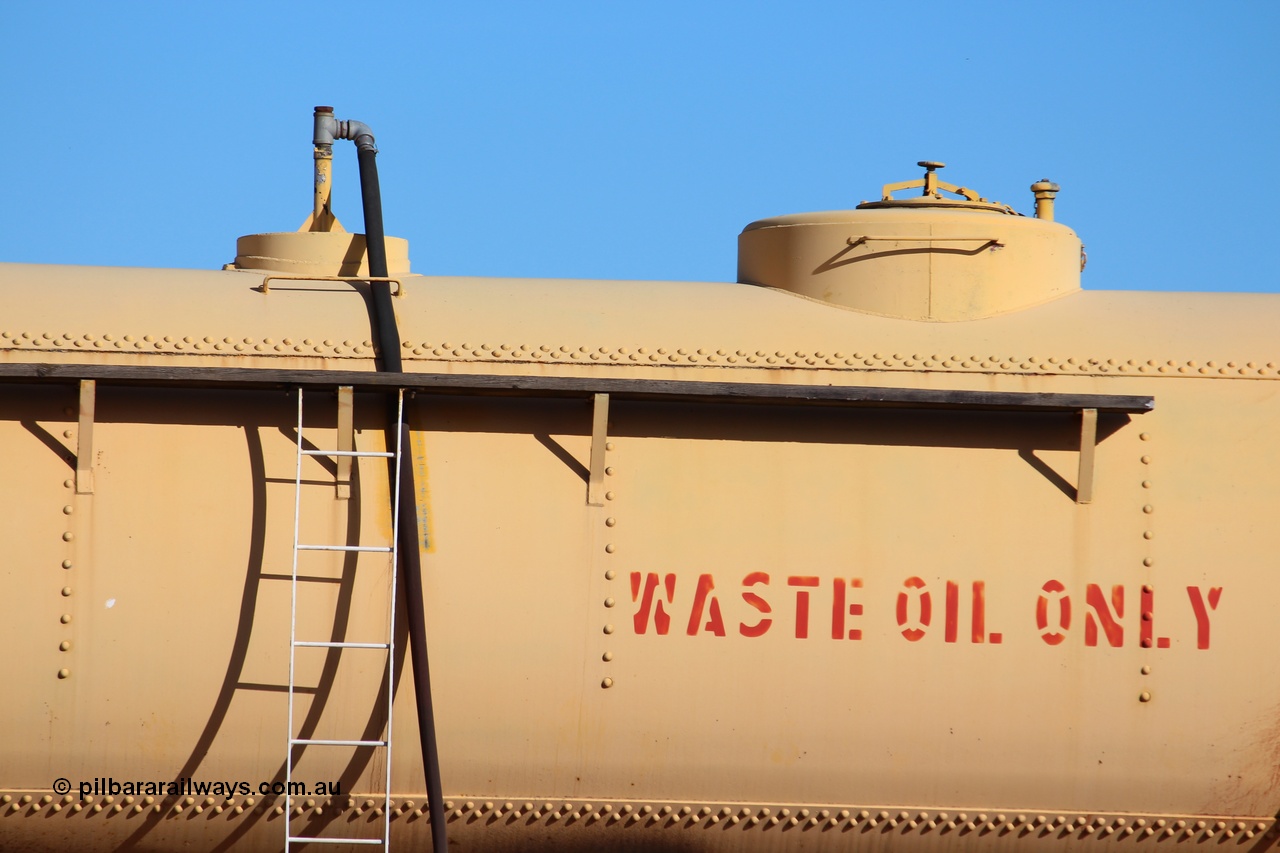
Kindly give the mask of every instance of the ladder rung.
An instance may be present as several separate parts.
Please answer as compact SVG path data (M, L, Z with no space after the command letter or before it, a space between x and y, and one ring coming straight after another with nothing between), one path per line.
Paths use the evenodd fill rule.
M294 647L340 648L371 649L390 649L389 643L372 643L356 642L334 641L294 641Z
M289 836L287 840L291 843L347 844L366 845L384 845L383 839L367 839L345 838L323 837Z
M321 545L305 544L300 544L296 546L298 550L307 551L327 551L350 552L371 552L388 553L392 551L392 547L374 546Z
M359 451L321 450L303 450L301 455L308 456L325 456L348 457L373 458L393 458L395 454L391 452Z
M290 738L290 745L349 746L376 747L383 747L387 746L386 741L378 740L338 740L322 739Z

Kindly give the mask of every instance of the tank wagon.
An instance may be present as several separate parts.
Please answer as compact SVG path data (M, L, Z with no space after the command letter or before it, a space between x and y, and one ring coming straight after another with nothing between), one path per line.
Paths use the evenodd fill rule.
M18 850L338 850L340 838L411 850L447 839L451 850L959 850L996 848L1259 849L1274 843L1280 798L1280 685L1263 665L1277 643L1279 469L1272 430L1280 418L1280 296L1081 291L1081 241L1052 215L1055 184L1036 182L1034 217L942 181L933 162L852 210L777 217L748 224L740 237L737 283L482 279L411 273L406 242L388 238L384 264L333 217L323 179L303 231L240 238L234 263L212 271L0 265L0 421L5 473L3 619L8 648L0 741L0 848ZM371 133L317 113L316 176L327 178L332 140ZM416 623L431 647L430 721L410 661ZM373 303L394 306L395 354L370 313ZM424 758L418 735L432 727L437 741ZM437 760L441 794L428 799Z

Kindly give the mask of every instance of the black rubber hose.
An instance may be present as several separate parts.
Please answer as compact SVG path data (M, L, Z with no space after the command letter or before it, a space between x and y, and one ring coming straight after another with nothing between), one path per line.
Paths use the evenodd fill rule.
M358 146L358 157L366 243L370 277L388 277L388 270L379 183L375 149ZM389 281L376 281L371 283L378 341L382 357L381 369L385 372L403 372L400 354L401 343L392 304Z
M401 448L400 472L398 552L401 560L402 596L407 616L412 669L415 687L419 733L426 780L433 852L444 853L448 850L426 639L415 480L410 449L410 430L407 421L399 420L396 402L389 397L389 424L396 425L388 434L389 440L399 439ZM374 148L357 145L370 277L388 277L379 183ZM381 350L383 372L402 372L401 342L395 317L389 282L375 281L371 283L377 339Z

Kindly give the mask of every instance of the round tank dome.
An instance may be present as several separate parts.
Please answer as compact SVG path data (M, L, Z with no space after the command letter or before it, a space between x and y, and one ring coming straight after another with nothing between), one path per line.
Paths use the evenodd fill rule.
M1081 241L1071 229L1052 221L1052 205L1058 186L1043 180L1031 186L1037 201L1036 217L1024 217L1005 204L989 201L970 190L938 181L936 171L942 164L923 160L924 179L885 185L880 201L862 203L854 210L796 214L759 220L748 225L739 236L738 281L790 291L799 295L867 313L912 320L955 321L978 319L1030 307L1079 290L1083 256ZM898 199L892 193L918 186L924 191L917 197Z
M340 231L299 231L246 235L237 239L236 256L231 268L297 275L313 275L333 277L360 277L369 275L365 235ZM385 237L389 276L405 275L410 272L408 241L402 238Z

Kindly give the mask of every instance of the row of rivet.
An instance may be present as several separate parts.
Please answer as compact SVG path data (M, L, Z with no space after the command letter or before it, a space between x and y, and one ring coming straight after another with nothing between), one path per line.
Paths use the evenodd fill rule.
M1147 518L1144 522L1144 554L1142 560L1143 566L1148 569L1154 565L1154 560L1151 554L1151 541L1155 535L1151 527L1151 519ZM1151 460L1150 455L1144 454L1138 459L1142 467L1142 479L1140 485L1144 492L1152 487L1148 471ZM1144 685L1138 696L1140 702L1147 703L1153 699L1151 691ZM1154 513L1154 507L1148 496L1143 496L1147 498L1142 507L1143 514L1148 516ZM1144 608L1140 615L1144 624L1149 625L1153 618L1153 612ZM1142 586L1143 599L1153 594L1153 586L1149 583ZM1140 669L1141 676L1149 676L1152 671L1151 664L1144 663ZM1139 442L1149 443L1151 439L1150 433L1144 431L1139 434ZM1151 648L1152 640L1144 636L1139 645L1144 648Z
M606 534L612 534L617 523L617 516L609 515L605 519ZM606 610L610 610L616 606L616 598L610 594L602 601ZM604 572L604 578L611 586L616 577L616 570L609 568ZM615 682L612 677L606 676L601 680L601 688L606 689L612 688ZM617 548L615 543L611 541L604 545L605 553L611 555L616 553ZM613 651L605 650L602 655L602 661L609 664L614 658ZM606 622L603 629L604 635L612 635L615 629L614 625L610 622ZM615 474L615 468L607 465L604 471L606 478L612 478ZM605 497L607 502L612 502L616 496L614 491L606 491ZM605 446L606 453L612 452L615 447L614 442L606 441ZM606 613L606 619L612 614Z
M116 814L126 811L132 816L147 811L159 813L168 809L168 814L174 817L186 813L238 816L247 811L278 818L284 814L284 807L278 798L264 798L262 802L251 796L243 799L206 797L201 800L188 796L164 803L157 802L157 796L104 796L99 799L91 795L78 799L69 794L57 799L52 795L22 794L0 794L0 816L20 813L33 815L47 809L52 812L60 811ZM354 798L317 803L315 799L308 799L293 809L293 815L351 812L358 817L368 812L377 817L382 816L384 799L380 797L359 802ZM392 817L399 817L415 811L414 800L405 800L397 806L392 800ZM428 811L425 806L415 813L420 817Z
M1158 837L1250 839L1261 833L1276 835L1276 825L1263 821L1123 815L1004 814L839 808L615 803L533 802L455 801L445 801L446 818L451 821L482 818L529 819L548 823L577 821L655 825L773 827L812 829L871 829L913 831L952 831L986 833L1023 832ZM22 814L33 815L45 810L117 814L127 809L132 814L165 809L153 796L83 797L7 793L0 796L0 815ZM206 797L201 800L188 796L168 806L170 816L177 816L186 812L239 815L249 811L277 818L285 813L279 801ZM304 800L293 809L292 816L339 814L382 816L384 799L377 795L363 799L356 797L328 801ZM391 817L428 818L429 807L408 799L391 802Z
M673 364L816 367L826 369L920 369L957 371L1067 374L1120 373L1241 377L1280 377L1280 363L1231 360L1182 360L976 355L963 356L940 354L858 351L756 350L719 348L540 345L403 342L406 357L452 360L503 360L519 362L639 362ZM213 353L314 354L349 357L374 355L372 341L237 337L208 335L202 336L85 334L81 335L0 331L0 348L29 348L61 350L110 349Z
M62 639L59 644L59 651L65 653L71 651L72 645L70 639ZM60 667L56 674L58 679L68 679L72 673L68 667ZM68 554L61 562L61 567L65 570L72 570L74 563ZM64 626L71 624L72 618L70 612L60 614L60 624ZM63 598L68 598L74 593L71 585L63 585L60 591ZM74 533L70 530L65 530L62 535L63 541L71 544L74 540ZM62 508L63 515L70 516L74 514L74 504L65 504ZM64 488L70 490L74 494L75 480L68 479L63 482ZM73 439L75 433L71 430L64 430L64 438ZM66 409L69 415L74 412L70 409Z
M1280 362L1197 360L1175 360L1068 357L952 355L915 353L794 351L669 347L598 347L559 345L422 343L404 342L405 355L441 359L573 362L594 361L765 366L810 366L824 368L884 369L889 368L1051 373L1124 373L1235 376L1279 376Z
M99 335L89 334L80 335L43 333L39 334L0 331L0 348L29 347L50 350L79 350L94 349L184 351L201 352L273 353L290 354L295 353L345 355L372 355L373 342L366 340L360 341L304 338L300 340L287 337L281 339L206 335L202 337L189 335L178 338L173 335L158 336L147 334L140 337L130 334L119 336L108 334Z

